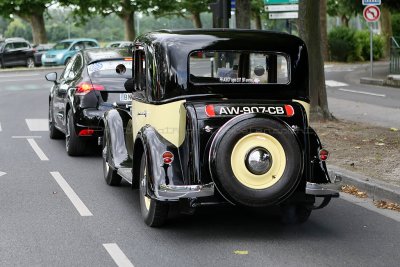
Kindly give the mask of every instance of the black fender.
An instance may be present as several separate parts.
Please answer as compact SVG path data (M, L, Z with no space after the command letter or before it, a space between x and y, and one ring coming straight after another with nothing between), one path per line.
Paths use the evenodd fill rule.
M109 142L110 151L109 160L109 164L116 169L123 167L132 168L132 158L128 152L129 150L129 144L131 144L132 136L127 138L125 131L130 128L126 126L130 125L131 117L129 112L119 109L113 109L104 113L104 117L103 119L104 125L104 129L109 135L109 140L103 140L103 142Z
M308 131L310 155L310 159L311 169L310 178L309 176L307 182L318 183L331 183L327 168L325 161L321 161L319 158L319 152L322 148L322 144L317 134L313 128L309 127Z
M243 121L258 118L266 118L277 122L287 129L286 135L287 134L294 138L299 148L301 157L300 162L300 166L299 175L296 182L289 188L287 190L284 195L277 199L275 204L282 202L291 196L298 188L301 183L304 179L305 161L305 151L304 147L300 141L298 136L292 128L284 121L276 117L267 114L253 113L243 114L235 117L231 119L222 126L214 136L208 153L208 158L209 170L211 174L211 177L215 184L217 189L222 196L228 201L232 203L236 202L227 194L227 193L216 178L217 176L216 171L218 167L216 163L217 154L216 153L216 148L222 140L225 133L227 129L230 129L237 124ZM271 131L275 131L275 129L271 129Z
M172 144L164 138L151 126L144 126L139 132L136 138L133 153L133 173L134 179L140 176L139 175L140 161L142 153L145 153L147 159L148 165L147 164L149 178L147 180L148 184L147 189L147 195L151 198L162 201L168 200L158 195L159 186L163 184L168 185L184 185L188 184L187 177L184 177L181 166L181 156L178 147ZM167 151L171 152L174 156L173 161L169 164L165 164L162 157L163 153Z

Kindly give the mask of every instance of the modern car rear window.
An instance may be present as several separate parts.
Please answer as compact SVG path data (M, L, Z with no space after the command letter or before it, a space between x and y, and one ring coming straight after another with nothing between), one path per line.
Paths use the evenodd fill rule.
M219 84L287 84L290 80L289 73L288 55L279 53L265 52L235 51L204 51L195 51L190 54L189 59L189 78L192 83Z
M126 60L118 60L102 61L93 63L88 65L88 72L91 78L132 78L132 62L131 58Z

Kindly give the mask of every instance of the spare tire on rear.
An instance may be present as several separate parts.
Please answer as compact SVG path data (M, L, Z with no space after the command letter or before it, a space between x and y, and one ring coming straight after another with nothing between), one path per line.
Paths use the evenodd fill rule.
M217 188L222 195L233 203L247 206L256 207L278 204L287 198L294 190L298 184L303 171L303 158L298 141L292 129L284 122L275 118L258 114L245 114L236 117L227 122L217 133L210 148L209 161L212 178Z

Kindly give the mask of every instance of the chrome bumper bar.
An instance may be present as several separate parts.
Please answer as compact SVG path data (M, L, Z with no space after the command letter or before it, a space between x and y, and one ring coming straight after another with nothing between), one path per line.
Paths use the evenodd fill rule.
M200 185L171 185L161 184L156 192L160 197L168 199L191 198L206 197L215 195L214 194L214 183L208 183L210 184Z
M313 195L319 197L339 197L339 191L338 193L339 185L334 183L332 184L319 184L307 182L306 187L306 194L311 195Z

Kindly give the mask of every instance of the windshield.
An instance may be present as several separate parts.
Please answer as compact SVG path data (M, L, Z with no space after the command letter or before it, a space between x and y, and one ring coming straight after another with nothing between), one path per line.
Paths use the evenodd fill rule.
M60 42L56 44L53 48L53 50L65 50L69 48L72 42Z
M289 81L288 60L288 56L282 54L263 52L233 51L195 51L190 54L190 81L194 83L219 84L245 83L248 84L287 84Z
M110 61L103 61L94 63L89 65L88 68L88 72L91 78L114 78L118 79L119 78L123 78L127 79L132 77L132 60L114 60Z

